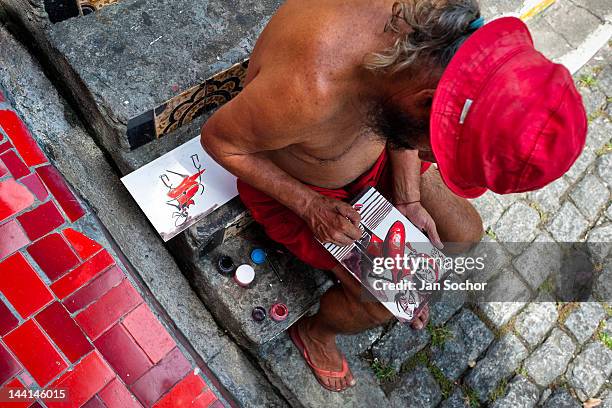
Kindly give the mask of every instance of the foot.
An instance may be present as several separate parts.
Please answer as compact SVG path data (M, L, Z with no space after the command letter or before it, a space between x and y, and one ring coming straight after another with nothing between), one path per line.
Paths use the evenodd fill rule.
M411 327L415 330L421 330L426 327L427 324L429 319L429 306L425 305L416 316L411 323Z
M313 365L322 370L341 372L343 367L343 357L337 348L335 341L335 336L327 337L317 333L316 326L311 318L305 317L296 323L298 333ZM350 387L354 386L356 382L350 369L349 369L344 377L337 378L324 376L313 372L323 386L329 389L337 391L342 391Z

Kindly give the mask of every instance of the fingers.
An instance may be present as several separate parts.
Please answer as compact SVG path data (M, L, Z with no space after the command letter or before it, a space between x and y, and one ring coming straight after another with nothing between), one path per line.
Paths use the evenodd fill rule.
M345 217L349 219L351 223L355 226L359 226L361 219L360 213L351 206L340 201L337 205L337 209L338 213Z
M435 223L432 218L425 227L429 238L432 244L439 249L443 249L444 247L443 243L442 243L436 228Z

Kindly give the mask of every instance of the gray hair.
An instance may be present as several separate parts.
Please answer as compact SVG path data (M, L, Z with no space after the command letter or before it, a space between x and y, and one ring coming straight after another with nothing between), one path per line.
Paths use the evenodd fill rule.
M477 0L412 0L408 2L397 2L393 5L392 14L385 27L385 32L391 31L399 35L394 44L390 47L382 51L369 54L365 60L365 67L371 70L395 73L413 66L417 62L428 62L443 68L447 65L459 47L475 30L469 24L481 16ZM407 28L401 28L405 24Z

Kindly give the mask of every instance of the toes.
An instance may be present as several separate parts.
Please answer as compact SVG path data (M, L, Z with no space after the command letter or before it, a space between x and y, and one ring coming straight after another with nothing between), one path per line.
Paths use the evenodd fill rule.
M334 379L326 377L320 377L321 380L325 386L331 389L335 389L335 384Z
M342 389L341 379L337 378L335 379L334 380L334 389L337 391L341 391Z

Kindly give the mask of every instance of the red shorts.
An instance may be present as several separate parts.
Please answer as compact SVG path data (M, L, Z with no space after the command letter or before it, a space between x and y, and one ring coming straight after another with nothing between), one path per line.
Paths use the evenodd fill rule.
M242 201L256 221L263 226L268 236L273 240L282 244L298 258L304 262L318 269L330 270L338 263L314 237L310 229L300 217L284 206L262 192L238 179L237 186ZM328 197L344 201L349 201L366 187L375 187L384 195L388 197L392 189L391 169L389 165L388 154L385 149L371 169L362 175L355 181L340 189L328 189L312 186L307 187ZM425 172L432 163L422 162L421 174Z

